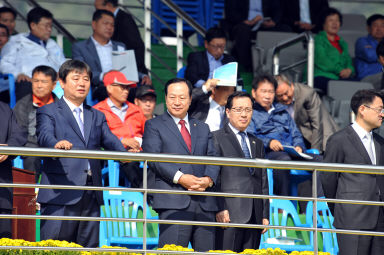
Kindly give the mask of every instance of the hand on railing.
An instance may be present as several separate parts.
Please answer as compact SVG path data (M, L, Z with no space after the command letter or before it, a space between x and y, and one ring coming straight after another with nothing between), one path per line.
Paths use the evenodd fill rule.
M0 155L0 163L4 162L8 157L8 155ZM8 146L8 144L0 144L0 146Z
M72 148L73 144L66 140L62 140L58 142L57 142L55 146L54 147L55 149L59 149L70 150Z

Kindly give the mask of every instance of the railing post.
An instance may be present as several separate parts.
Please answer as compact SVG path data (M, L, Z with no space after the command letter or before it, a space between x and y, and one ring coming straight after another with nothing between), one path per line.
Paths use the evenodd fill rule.
M312 192L314 200L313 203L313 229L314 227L313 234L314 235L313 239L314 255L317 255L318 253L318 235L317 212L317 195L318 197L317 190L317 175L318 173L316 169L314 169L314 171L312 173L312 181L313 185L312 186Z
M144 254L148 254L146 253L147 247L146 243L147 233L147 209L148 211L147 204L147 193L148 195L147 188L148 190L147 183L147 175L148 177L147 170L148 169L147 162L148 162L147 159L144 163L143 172L143 187L144 191L143 198L143 216L144 220L143 227L143 244Z
M183 19L178 16L177 15L176 25L176 29L177 47L177 71L181 68L183 67L183 60L182 62L183 54Z
M313 88L314 86L314 54L315 46L314 39L311 33L309 31L308 36L308 44L307 69L307 82L308 86Z
M151 11L150 13L151 7L151 0L145 0L144 5L144 28L145 34L144 32L145 48L145 64L148 69L151 70L151 53L150 55L151 49Z
M57 43L61 49L64 49L64 47L63 34L59 33L58 33L56 37L56 41Z
M279 51L277 52L273 55L273 75L278 75L279 73L279 54L280 52Z

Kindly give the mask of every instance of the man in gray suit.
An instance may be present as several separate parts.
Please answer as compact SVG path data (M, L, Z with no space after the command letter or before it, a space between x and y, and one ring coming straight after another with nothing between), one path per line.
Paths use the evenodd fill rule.
M292 82L284 75L279 75L275 77L278 83L278 86L276 90L276 100L279 102L288 106L287 110L303 135L307 147L317 149L321 152L325 150L326 141L332 134L336 132L339 128L325 107L322 103L320 98L314 89L306 85Z
M362 164L373 165L384 165L383 147L384 143L384 139L380 136L372 132L372 130L381 126L384 114L382 97L378 93L372 90L360 90L355 93L351 100L351 109L356 114L356 119L354 123L337 132L329 138L325 154L324 161L330 163ZM346 199L372 201L383 201L384 183L382 175L365 174L345 173L334 172L330 173L322 172L320 176L326 198ZM336 203L334 206L334 225L336 228L345 229L377 231L383 232L383 210L382 206L375 206L346 204ZM355 235L337 234L338 243L340 251L339 255L364 254L382 254L382 237Z

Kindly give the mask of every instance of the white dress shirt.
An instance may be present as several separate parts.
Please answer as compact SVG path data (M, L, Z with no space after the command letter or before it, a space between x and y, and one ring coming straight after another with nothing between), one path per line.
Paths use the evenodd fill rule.
M84 118L83 103L79 106L74 105L74 104L67 99L66 98L64 95L63 98L66 103L69 107L75 119L77 119L77 113L73 110L76 108L80 108L81 110L80 117L82 122L84 123ZM79 128L81 129L80 126Z
M242 143L242 138L240 134L238 134L242 131L240 131L231 125L231 123L228 123L229 126L233 132L235 134L238 141L240 145L240 148ZM249 151L252 156L252 154L250 144L250 142L246 131L243 132L247 135L245 137L248 148Z
M205 121L205 122L209 127L211 132L218 130L220 128L224 113L224 106L220 106L217 102L212 99L212 97L209 97L210 106L207 117Z
M309 0L300 0L300 20L301 22L311 24L310 12L309 7Z
M113 49L112 42L113 41L109 40L108 44L102 45L99 43L91 36L91 40L92 40L96 48L97 53L99 58L102 70L102 72L100 75L100 80L102 80L105 73L111 70L112 68L112 51Z
M374 146L372 131L370 132L368 132L363 128L356 122L353 122L352 127L359 137L363 144L365 148L368 153L369 156L371 150L372 154L372 157L374 158L371 158L373 165L376 165L376 159L375 144Z

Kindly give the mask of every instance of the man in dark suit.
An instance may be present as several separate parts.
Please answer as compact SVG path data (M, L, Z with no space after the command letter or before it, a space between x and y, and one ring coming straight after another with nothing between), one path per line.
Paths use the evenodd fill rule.
M384 143L384 139L375 133L372 133L372 130L381 126L384 114L383 107L383 102L379 94L372 90L360 90L354 94L351 100L351 108L356 116L355 122L351 125L339 131L330 137L328 141L324 159L325 162L336 163L378 165L384 165L383 147ZM384 184L382 175L346 173L331 173L321 172L321 179L325 195L328 198L374 201L383 201ZM334 225L336 228L345 229L377 231L383 232L384 221L383 214L383 207L379 206L357 205L336 203L334 206ZM361 254L382 254L382 243L381 237L355 235L337 234L340 255Z
M245 132L251 120L253 100L249 94L245 92L236 92L229 96L226 106L226 114L229 121L223 128L217 131L213 132L214 144L219 154L224 157L255 158L265 158L263 142L252 135ZM226 223L257 224L269 225L269 200L237 198L223 198L219 197L219 208L220 212L216 214L217 221ZM220 180L218 189L222 192L250 194L261 194L268 195L268 182L266 169L226 166L222 166L220 173ZM223 234L217 241L218 249L240 252L246 249L258 249L261 235L261 230L257 229L241 228L227 228L218 230Z
M144 152L151 153L161 153L203 156L216 156L216 152L208 125L197 120L189 118L187 111L191 102L192 86L188 80L176 78L168 81L165 85L165 96L167 112L153 119L147 121L145 126L142 147ZM150 164L151 174L155 175L149 182L156 189L202 191L211 191L216 182L219 171L219 166L172 163L163 163L158 162ZM211 196L197 196L166 194L157 194L153 194L153 207L159 214L159 218L163 220L215 221L215 214L218 210L216 198ZM215 228L211 227L201 226L160 224L159 248L166 244L175 244L187 247L190 241L195 251L207 251L214 248Z
M38 142L41 147L45 147L68 150L75 149L99 150L103 148L109 150L126 151L119 139L111 133L104 114L83 103L89 91L91 76L91 69L84 63L77 60L69 60L60 67L59 78L60 84L64 91L64 96L57 102L43 106L37 110L37 130ZM102 200L102 193L93 191L41 189L38 195L38 201L41 205L41 214L59 216L78 216L99 217ZM58 185L101 186L101 161L94 159L54 158L44 158L41 184ZM99 222L93 221L55 221L47 220L42 222L41 231L41 240L52 239L74 242L86 247L97 247L99 240Z
M12 111L6 103L0 102L0 114L2 121L0 121L0 146L8 145L11 146L23 146L27 141L27 134L21 129L17 123L16 118ZM0 155L0 183L13 183L12 172L12 159L14 158L7 155ZM13 202L13 188L0 188L0 214L12 214ZM0 219L0 238L12 238L12 228L11 219Z
M287 25L291 27L293 31L298 33L302 32L307 31L317 32L322 29L321 16L325 10L329 7L328 0L310 0L306 1L296 0L283 0L282 3L283 14L282 17L282 22Z
M232 54L245 69L247 71L252 71L251 45L251 41L255 38L257 31L261 30L274 31L291 31L288 26L281 23L282 15L281 0L225 0L225 25L230 35L230 39L234 40L235 42L232 52Z
M233 57L229 55L224 53L226 46L226 38L225 31L217 27L213 27L208 30L205 37L204 46L206 49L206 51L193 52L188 55L187 66L185 72L185 78L191 82L194 87L201 87L207 80L212 78L214 70L222 65L236 61Z
M107 10L113 13L115 17L115 29L112 38L112 40L118 41L124 43L127 49L133 49L135 53L137 67L138 71L144 74L148 74L148 71L145 65L144 58L145 46L141 38L141 36L137 26L132 16L128 13L122 10L118 6L118 0L95 0L94 4L96 9L98 10L100 9ZM149 75L142 78L148 80L142 82L150 85Z

